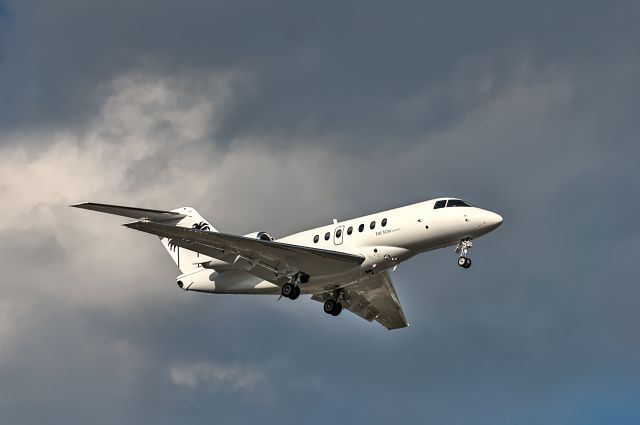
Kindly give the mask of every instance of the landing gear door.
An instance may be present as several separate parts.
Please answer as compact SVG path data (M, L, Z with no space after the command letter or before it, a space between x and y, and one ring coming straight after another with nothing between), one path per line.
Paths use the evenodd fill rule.
M344 231L344 226L338 226L334 231L334 244L336 245L340 245L343 243Z

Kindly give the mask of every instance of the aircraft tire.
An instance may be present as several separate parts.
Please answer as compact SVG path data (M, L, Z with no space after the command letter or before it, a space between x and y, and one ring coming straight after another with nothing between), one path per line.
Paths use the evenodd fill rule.
M289 299L293 300L297 299L300 295L301 291L299 286L294 286L293 290L292 291L289 296Z
M336 307L337 302L335 300L331 299L328 300L324 302L324 309L325 313L329 314L333 314L332 313Z
M465 257L459 257L457 262L460 267L465 267L465 266L467 262L467 258Z
M330 314L333 316L337 316L341 313L342 309L343 308L341 303L335 303L334 309L332 310Z
M294 285L293 285L290 283L286 283L282 286L281 290L282 296L286 298L291 298L291 296L294 291Z
M463 267L466 269L470 268L472 263L470 258L466 258Z

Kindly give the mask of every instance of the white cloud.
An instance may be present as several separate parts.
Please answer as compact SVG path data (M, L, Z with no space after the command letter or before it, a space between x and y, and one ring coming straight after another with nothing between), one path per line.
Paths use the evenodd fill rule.
M252 366L242 364L235 362L228 364L223 364L215 362L201 362L192 364L178 364L170 366L170 378L175 385L194 389L199 388L206 389L212 391L254 391L257 386L265 382L266 378L264 373Z
M281 202L286 193L296 193L301 204L316 202L326 208L335 186L332 175L319 180L329 159L327 153L307 146L288 150L273 150L251 140L237 141L230 147L222 148L215 140L218 117L232 97L233 78L226 76L211 76L208 87L197 92L180 81L146 77L136 74L120 78L112 84L112 92L90 129L53 134L14 135L0 150L0 200L5 207L0 227L11 262L4 255L5 285L18 278L30 284L20 289L24 294L35 291L51 298L74 304L107 306L113 303L134 303L156 289L159 281L171 285L173 265L150 237L118 227L126 220L69 208L69 204L85 201L109 202L155 208L173 208L185 205L195 206L219 227L251 231L254 226L266 226L266 221L297 213L283 208ZM258 222L258 208L279 212L262 223Z

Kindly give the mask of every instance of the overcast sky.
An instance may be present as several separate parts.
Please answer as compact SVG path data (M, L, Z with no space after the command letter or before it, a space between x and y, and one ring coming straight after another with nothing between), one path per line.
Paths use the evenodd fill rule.
M0 1L0 361L0 423L5 424L245 424L408 423L467 424L636 424L640 422L640 289L637 279L640 140L640 3L636 1L447 1L363 2L110 0ZM178 270L155 238L120 227L121 219L66 207L74 202L93 201L166 209L192 205L220 230L242 234L262 230L278 236L380 210L452 194L504 215L502 228L474 243L472 269L459 269L452 248L415 257L391 275L411 327L391 332L346 312L336 319L323 313L321 305L306 299L276 301L276 297L208 295L180 292L174 283Z

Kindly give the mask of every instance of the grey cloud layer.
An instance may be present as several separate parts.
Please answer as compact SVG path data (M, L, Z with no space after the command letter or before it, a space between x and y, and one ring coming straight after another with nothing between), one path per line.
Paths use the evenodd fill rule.
M446 127L468 111L509 89L520 77L519 70L523 61L531 67L536 78L547 78L561 72L571 74L583 103L599 99L603 78L632 64L637 69L636 51L638 3L571 2L542 4L526 2L441 3L407 2L401 8L346 2L301 5L297 2L191 2L187 5L167 1L149 2L101 2L69 1L57 3L11 2L8 8L8 25L3 42L4 63L0 85L3 101L0 117L6 127L80 125L90 119L104 93L104 82L137 68L156 75L173 74L193 79L212 70L244 74L253 82L242 85L221 127L222 140L258 135L310 138L325 134L349 146L363 146L357 139L394 140L410 139ZM617 78L604 79L605 85L616 85ZM636 83L630 89L637 94Z
M429 421L454 424L637 423L640 371L633 242L639 233L632 225L637 207L638 109L637 2L537 4L514 2L381 5L224 2L110 2L8 2L0 35L0 171L2 296L0 300L0 423L255 423L325 423L328 412L345 421L377 423ZM451 250L432 252L400 267L393 277L411 327L391 333L347 314L334 321L313 301L276 302L275 298L180 294L172 281L177 271L155 239L119 227L119 219L67 208L70 203L91 200L164 208L191 205L221 229L241 233L264 229L277 235L434 196L456 194L504 214L506 223L494 234L476 242L471 271L458 270Z

